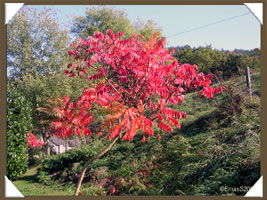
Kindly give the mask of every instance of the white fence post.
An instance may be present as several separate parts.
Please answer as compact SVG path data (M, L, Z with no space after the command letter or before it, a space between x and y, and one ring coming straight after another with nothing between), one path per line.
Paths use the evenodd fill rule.
M250 97L251 98L252 98L251 83L250 68L248 67L246 67L246 81L248 90Z

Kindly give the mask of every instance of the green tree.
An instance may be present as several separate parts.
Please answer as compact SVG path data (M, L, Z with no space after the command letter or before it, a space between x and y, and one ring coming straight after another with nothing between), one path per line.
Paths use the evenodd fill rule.
M71 80L62 72L66 69L67 65L71 60L66 56L70 38L67 31L61 29L56 19L55 12L51 9L44 8L42 11L38 12L34 9L28 8L26 7L21 10L12 20L7 29L8 41L8 67L10 74L9 79L16 83L16 87L24 94L26 99L33 104L33 110L32 114L34 125L34 131L40 135L41 135L45 142L47 141L49 132L48 121L52 118L44 113L40 112L40 108L46 108L48 99L58 96L67 95L71 97L80 95L81 90L79 85L85 85L85 80L82 84L80 79L75 78ZM49 151L48 145L46 146L47 154Z
M7 92L7 177L12 180L16 179L25 173L28 165L28 161L27 142L26 138L28 131L32 130L32 126L33 127L31 114L32 112L32 107L31 103L27 101L25 97L18 91L16 87L15 87L8 83Z
M47 74L52 71L57 71L61 68L65 61L69 38L67 30L61 30L59 25L55 19L55 13L53 10L45 8L40 12L38 12L34 9L24 7L15 15L7 26L7 64L10 78L14 78L21 79L22 75L26 73L31 73L35 71L39 74Z
M161 39L162 35L162 28L158 27L157 23L156 23L152 20L151 19L145 22L140 19L137 19L137 22L134 24L135 32L145 37L146 40L149 40L149 37L155 33L155 32L159 32L158 37L157 39Z
M95 31L99 31L105 33L108 29L112 29L115 35L119 32L125 32L124 38L129 38L132 34L137 33L143 35L147 39L149 39L149 36L154 34L155 32L159 32L159 40L162 35L162 30L156 23L151 20L144 22L139 19L133 25L128 17L125 11L105 6L99 6L97 7L91 7L86 10L85 16L78 16L74 19L71 31L76 37L80 37L85 38L90 35L93 35Z
M134 32L134 29L130 21L127 17L126 13L124 11L104 6L99 6L97 7L92 7L87 9L85 15L85 17L81 16L75 17L71 31L75 36L85 38L90 35L93 35L95 31L105 32L109 29L113 29L114 33L122 32L126 32L125 36L127 37L131 36Z

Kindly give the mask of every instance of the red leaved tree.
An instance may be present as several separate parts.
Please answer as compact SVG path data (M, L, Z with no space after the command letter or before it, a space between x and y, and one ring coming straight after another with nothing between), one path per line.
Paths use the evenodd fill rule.
M111 141L109 145L86 163L83 169L76 188L75 195L78 195L81 184L85 174L86 170L90 163L101 156L109 150L119 138L122 140L132 140L139 129L144 133L142 141L144 142L154 135L153 127L157 126L166 133L173 132L173 127L182 128L178 120L188 117L186 113L171 109L167 105L182 103L184 95L189 91L198 91L199 95L203 95L208 98L213 98L214 94L221 93L225 87L212 88L210 87L212 75L205 75L199 72L196 65L184 64L178 63L176 59L172 56L172 51L164 48L165 38L158 42L156 33L147 41L139 35L133 35L130 39L122 40L122 32L115 35L109 29L106 34L99 32L95 32L94 36L89 36L86 40L80 39L72 44L68 54L74 58L75 62L68 65L69 69L64 72L70 77L77 76L88 79L92 87L84 89L84 93L79 98L77 102L71 102L69 98L65 97L61 99L61 104L55 104L55 109L60 117L51 124L55 134L60 137L68 137L73 134L85 136L93 134L88 126L94 119L92 113L92 109L104 108L109 111L99 129L98 135L106 136ZM160 134L157 134L158 140L160 140Z

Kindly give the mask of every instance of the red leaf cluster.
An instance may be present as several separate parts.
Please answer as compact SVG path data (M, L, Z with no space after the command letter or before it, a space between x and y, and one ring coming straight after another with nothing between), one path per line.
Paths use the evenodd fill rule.
M27 141L28 145L29 146L33 148L39 147L43 145L44 145L46 144L41 141L39 141L37 140L35 135L31 132L27 133L29 134L29 137L27 137Z

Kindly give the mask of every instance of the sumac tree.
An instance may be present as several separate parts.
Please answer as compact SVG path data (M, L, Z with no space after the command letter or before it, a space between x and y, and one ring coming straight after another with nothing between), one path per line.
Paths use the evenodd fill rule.
M105 149L87 162L84 167L76 188L75 195L78 195L81 184L86 170L90 163L107 152L118 139L132 141L138 130L143 131L143 143L147 142L154 133L153 129L156 125L162 130L168 134L172 132L174 127L181 128L179 120L188 117L186 113L169 108L168 105L182 103L184 95L189 91L198 91L199 95L203 95L208 98L213 98L215 94L221 93L225 88L223 87L214 88L210 87L212 75L205 75L199 72L197 65L183 64L179 63L172 55L172 50L164 49L165 39L157 40L158 35L154 34L148 41L141 36L136 34L126 40L122 39L123 33L121 32L115 35L112 30L109 29L106 34L99 32L95 32L94 36L89 36L86 40L82 39L72 44L68 54L74 58L74 62L70 63L65 73L70 77L79 76L88 80L92 87L88 88L84 88L84 92L76 102L72 102L66 96L54 102L59 118L51 124L55 134L60 137L68 137L73 134L85 136L93 134L88 127L90 123L95 119L91 110L98 109L105 109L108 114L103 122L99 127L99 132L94 134L107 137L111 142ZM160 141L161 137L159 133L157 136Z

